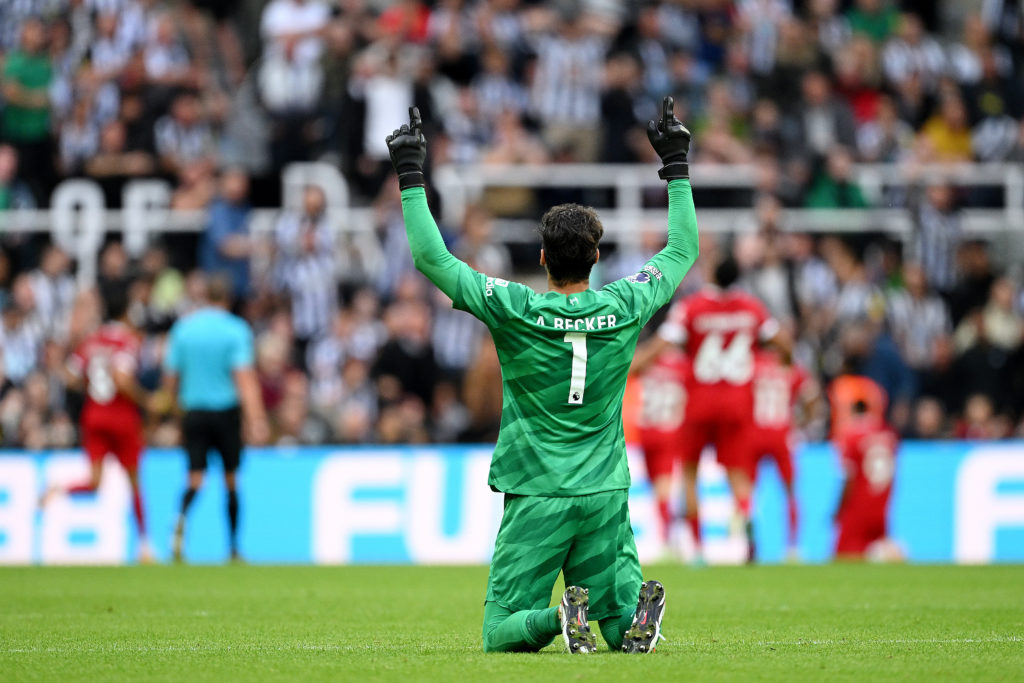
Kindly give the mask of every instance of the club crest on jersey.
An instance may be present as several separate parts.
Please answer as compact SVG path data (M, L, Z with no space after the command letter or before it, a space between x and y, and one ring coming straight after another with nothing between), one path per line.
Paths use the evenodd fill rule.
M627 280L628 282L636 284L641 284L649 282L651 279L651 275L645 271L641 271L628 277Z

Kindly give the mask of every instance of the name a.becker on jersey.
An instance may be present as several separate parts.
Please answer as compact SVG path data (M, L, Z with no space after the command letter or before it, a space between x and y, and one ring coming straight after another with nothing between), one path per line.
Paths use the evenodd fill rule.
M552 326L556 329L560 329L578 331L588 331L615 327L618 318L614 314L603 315L578 319L555 317L550 324L544 320L544 316L538 316L536 324L540 326Z
M568 331L591 331L615 327L618 318L612 314L577 319L556 317L546 322L543 316L538 316L536 324L540 326L549 326ZM493 288L498 287L509 287L509 281L499 278L487 277L485 283L485 296L489 297L493 295Z

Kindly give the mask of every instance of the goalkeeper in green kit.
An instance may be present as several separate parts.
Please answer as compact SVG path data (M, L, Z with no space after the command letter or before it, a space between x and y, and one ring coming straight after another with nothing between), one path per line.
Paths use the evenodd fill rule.
M597 642L588 622L596 620L610 648L648 654L656 647L665 606L665 588L655 580L643 581L630 522L627 495L630 484L621 413L627 375L641 328L671 297L698 255L697 227L688 174L689 131L674 117L672 99L666 96L660 120L649 122L648 137L664 164L658 175L668 181L668 243L640 272L596 290L589 288L589 274L598 257L603 228L593 209L573 204L554 206L542 217L540 263L547 268L549 290L540 294L523 285L478 273L448 252L427 205L423 168L427 152L418 109L410 108L410 121L386 139L399 180L405 224L415 266L461 308L484 322L491 331L502 369L503 407L500 431L489 472L489 486L504 494L504 512L493 555L484 610L483 647L486 652L535 651L547 646L561 632L570 653L593 653ZM561 570L567 587L559 605L549 608L551 590Z

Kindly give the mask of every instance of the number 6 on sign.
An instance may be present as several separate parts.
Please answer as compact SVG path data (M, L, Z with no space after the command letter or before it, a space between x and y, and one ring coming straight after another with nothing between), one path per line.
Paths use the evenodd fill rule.
M579 405L583 403L588 355L586 341L586 333L576 332L568 332L564 338L564 342L572 344L573 355L568 400L568 404Z

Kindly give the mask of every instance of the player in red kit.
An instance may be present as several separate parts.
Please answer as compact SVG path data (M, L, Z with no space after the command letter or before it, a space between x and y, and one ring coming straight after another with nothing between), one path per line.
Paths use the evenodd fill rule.
M795 405L803 405L806 413L818 392L815 382L809 373L800 366L783 364L776 352L764 348L756 353L752 386L753 398L753 408L750 441L753 457L750 462L749 476L752 482L756 482L758 462L766 456L772 458L775 462L787 496L788 528L787 542L790 556L795 558L798 523L798 510L793 488L794 474L792 455L792 443L795 424Z
M145 562L152 561L152 554L147 540L143 507L138 478L139 460L144 447L143 426L140 408L146 401L146 395L136 379L140 341L127 316L128 302L126 293L118 291L108 294L106 302L107 322L80 344L70 356L67 366L68 383L84 390L86 396L80 419L81 443L91 465L90 480L70 487L49 489L43 499L43 504L53 496L62 493L71 495L95 493L101 482L104 458L109 454L114 455L125 470L131 486L134 512L139 534L139 560Z
M648 475L651 482L661 526L661 538L665 557L670 557L669 543L672 521L670 502L672 479L675 464L680 461L681 430L686 406L686 392L685 381L688 370L687 358L678 349L668 349L660 355L640 378L640 408L637 420L637 426Z
M754 352L763 343L779 345L787 355L790 347L781 334L778 324L755 297L735 287L740 270L733 259L727 258L715 268L715 285L675 303L654 340L644 347L640 361L655 357L673 345L681 347L691 363L687 381L687 408L681 432L680 452L683 463L687 522L699 553L700 531L696 477L701 452L706 445L714 444L717 458L725 469L748 542L748 559L753 560L754 547L750 515L751 492L749 435L752 409L751 384L754 372Z
M887 511L895 470L895 460L898 448L898 435L863 401L857 401L853 407L852 414L841 437L836 443L846 478L835 516L839 529L836 550L837 559L863 558L873 546L887 540Z

